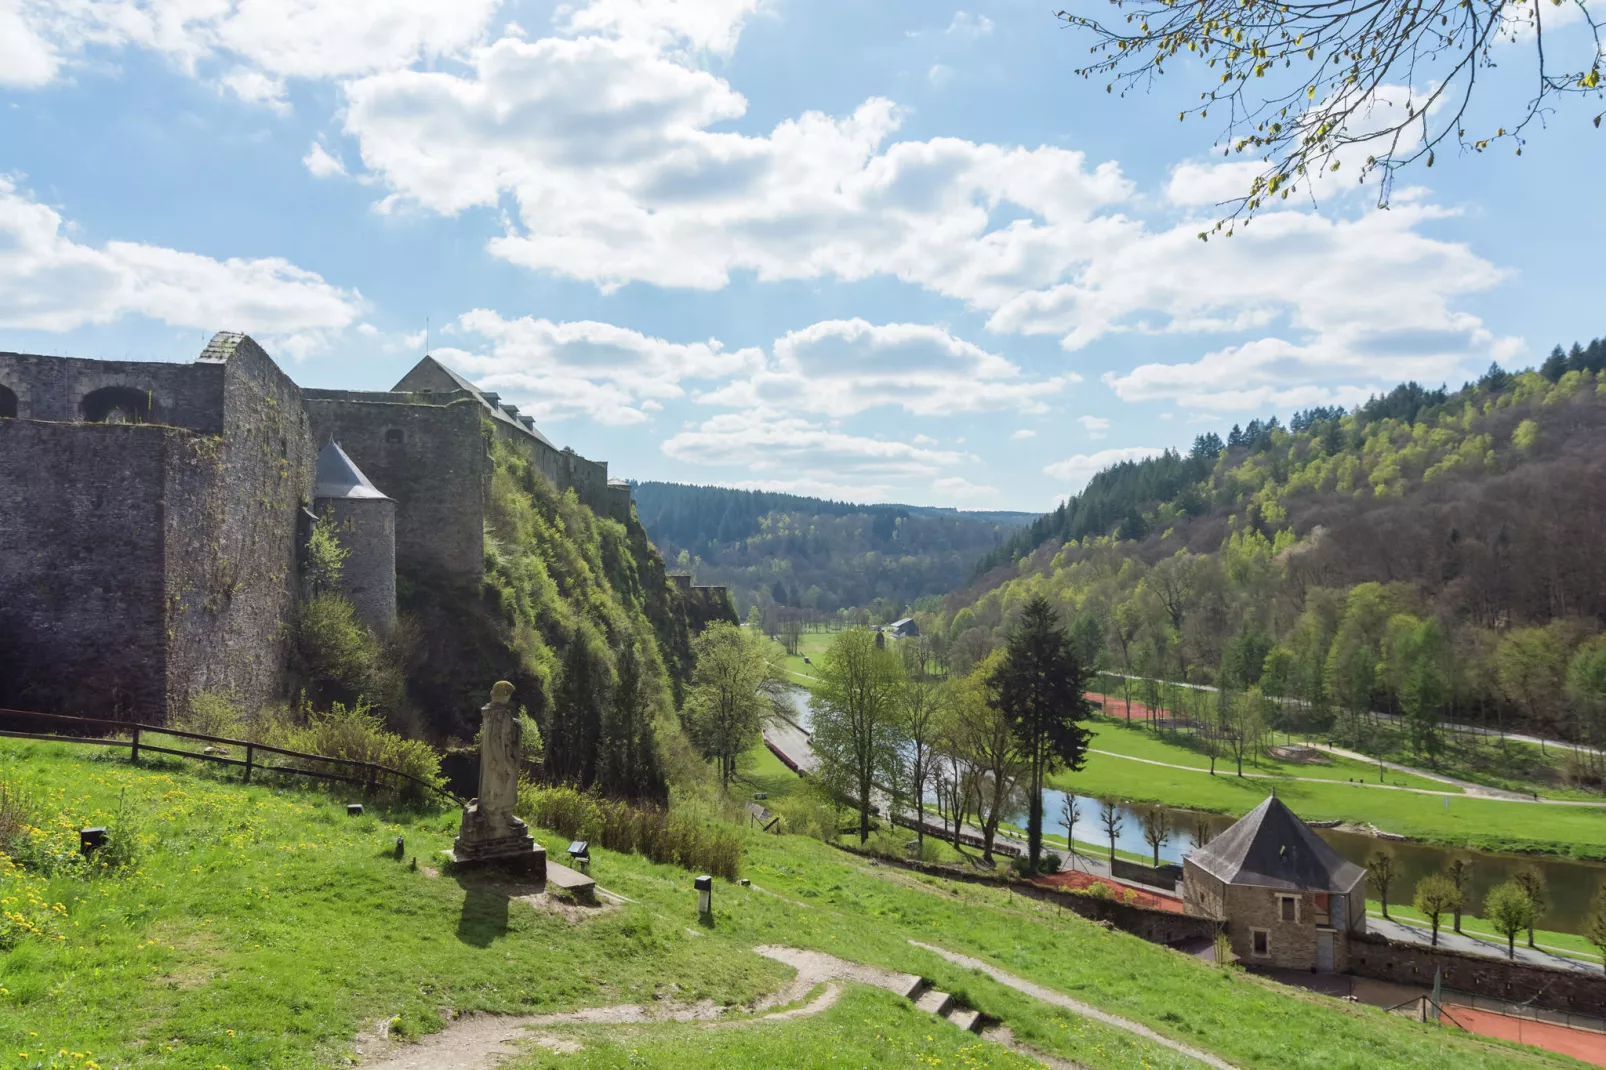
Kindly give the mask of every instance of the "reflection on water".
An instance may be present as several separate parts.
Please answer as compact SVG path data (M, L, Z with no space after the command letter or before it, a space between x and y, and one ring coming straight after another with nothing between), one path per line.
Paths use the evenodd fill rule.
M1579 933L1591 902L1598 890L1606 886L1606 865L1542 856L1513 856L1474 851L1458 851L1416 843L1386 841L1360 834L1318 828L1317 832L1345 858L1362 865L1381 848L1393 852L1400 875L1390 888L1390 903L1409 904L1418 880L1442 869L1453 856L1463 856L1472 859L1467 912L1477 914L1488 891L1528 866L1537 867L1546 883L1547 907L1540 926L1553 931ZM1159 851L1160 861L1178 863L1195 845L1195 824L1204 820L1213 836L1233 824L1232 818L1168 808L1174 831ZM1116 838L1116 848L1152 860L1153 852L1142 836L1141 809L1120 805L1121 826ZM1108 837L1099 818L1098 800L1079 795L1074 839L1107 848ZM1065 836L1064 792L1048 788L1044 794L1044 824L1046 833ZM786 693L796 712L792 718L807 730L813 726L808 692L798 687ZM1024 828L1024 813L1010 819ZM1537 820L1543 820L1542 808L1535 806Z
M1558 932L1580 933L1593 897L1606 885L1606 866L1547 856L1515 856L1468 850L1458 851L1419 843L1386 841L1368 835L1319 828L1315 831L1344 857L1362 865L1381 848L1393 852L1399 875L1389 890L1390 903L1409 904L1418 880L1442 870L1452 857L1461 856L1472 860L1466 913L1478 914L1487 893L1526 867L1537 867L1545 881L1547 905L1540 926ZM1179 862L1195 845L1195 823L1204 820L1214 836L1234 823L1232 818L1168 808L1174 831L1159 853L1161 862ZM1075 839L1107 848L1108 838L1099 817L1099 801L1079 796ZM1116 839L1116 847L1152 860L1152 850L1142 836L1141 809L1119 806L1123 825ZM1057 835L1064 835L1063 792L1048 789L1045 793L1044 829ZM1017 821L1024 826L1024 814Z

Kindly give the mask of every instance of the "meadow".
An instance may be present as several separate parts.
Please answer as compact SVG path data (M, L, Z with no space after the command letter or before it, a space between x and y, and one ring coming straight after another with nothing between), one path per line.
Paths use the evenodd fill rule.
M0 957L0 1066L323 1067L345 1061L357 1033L384 1021L399 1038L441 1030L449 1012L541 1013L614 1003L743 1004L783 986L791 971L750 951L756 944L783 943L922 976L1008 1024L1025 1044L1094 1069L1182 1066L1188 1059L1116 1028L1068 1015L909 943L914 938L975 957L1253 1069L1508 1068L1576 1065L1567 1059L1316 997L1234 970L1220 969L996 889L927 879L843 853L810 838L741 831L747 887L718 881L711 925L698 924L690 872L595 848L591 873L625 904L591 911L537 909L502 886L438 872L435 862L456 831L456 812L377 806L351 819L340 795L299 786L241 785L235 777L173 763L133 766L123 758L59 744L0 743L0 773L35 814L3 875L6 953ZM695 1025L569 1028L585 1051L565 1057L535 1050L508 1066L628 1066L650 1044L654 1066L1028 1065L938 1019L916 1016L881 992L855 990L822 1016L711 1031ZM77 856L77 829L93 824L111 825L118 852L106 866ZM546 832L540 838L558 858L564 843Z
M1259 768L1246 761L1244 773L1288 775L1313 778L1319 782L1236 775L1235 765L1218 760L1212 777L1207 759L1188 746L1158 738L1149 730L1097 717L1092 748L1110 753L1089 755L1082 771L1055 776L1052 786L1084 796L1108 796L1132 802L1149 802L1238 816L1258 805L1275 788L1278 796L1306 820L1334 819L1362 823L1424 842L1503 852L1541 852L1587 859L1606 859L1606 807L1522 803L1467 796L1454 787L1391 771L1384 778L1395 786L1426 787L1449 795L1424 794L1376 787L1377 768L1335 758L1332 766L1277 763L1265 758ZM1370 768L1370 778L1340 779L1354 774L1349 769Z

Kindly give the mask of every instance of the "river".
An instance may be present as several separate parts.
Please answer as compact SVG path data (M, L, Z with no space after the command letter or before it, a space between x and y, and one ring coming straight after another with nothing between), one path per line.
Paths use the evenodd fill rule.
M1381 847L1393 851L1399 874L1390 889L1390 903L1409 904L1419 879L1442 870L1453 856L1472 859L1465 912L1478 915L1487 892L1528 866L1538 867L1545 883L1547 904L1540 926L1556 932L1580 933L1594 895L1606 886L1606 866L1546 855L1507 855L1468 850L1456 850L1413 842L1384 841L1369 835L1320 828L1315 831L1344 857L1363 866ZM1184 855L1195 847L1194 827L1199 820L1206 822L1212 836L1229 827L1235 819L1218 815L1168 808L1174 832L1158 853L1162 862L1180 863ZM1142 836L1141 809L1123 805L1116 848L1152 860L1152 850ZM1079 814L1073 838L1087 844L1107 845L1108 838L1099 819L1099 804L1094 798L1078 797ZM1044 801L1045 832L1062 836L1066 833L1063 811L1065 792L1047 788ZM794 718L806 731L812 724L808 692L796 688L787 692L796 712ZM1024 813L1011 819L1024 828ZM1542 820L1542 807L1535 806L1536 818Z

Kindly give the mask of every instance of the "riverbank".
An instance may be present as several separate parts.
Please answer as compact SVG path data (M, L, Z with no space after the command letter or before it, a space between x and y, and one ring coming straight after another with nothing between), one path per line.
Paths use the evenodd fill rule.
M1080 796L1111 797L1134 803L1154 803L1239 817L1274 791L1305 820L1362 823L1414 842L1511 854L1540 854L1597 861L1606 860L1606 807L1516 802L1470 796L1454 786L1399 772L1386 772L1384 785L1377 784L1376 766L1370 766L1370 782L1355 776L1356 763L1335 756L1329 765L1305 765L1262 759L1259 767L1246 761L1242 778L1233 765L1217 761L1215 775L1209 772L1209 760L1192 749L1106 716L1091 722L1094 735L1084 770L1053 777L1051 786Z

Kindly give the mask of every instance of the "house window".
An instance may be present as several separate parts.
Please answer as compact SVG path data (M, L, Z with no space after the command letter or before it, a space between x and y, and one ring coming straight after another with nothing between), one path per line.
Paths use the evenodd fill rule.
M1284 922L1295 922L1299 921L1298 897L1292 896L1278 896L1280 920Z
M1252 953L1256 956L1264 957L1269 955L1269 931L1261 929L1251 929Z
M401 444L404 440L404 434L401 429L393 428L385 431L385 442L388 444Z

